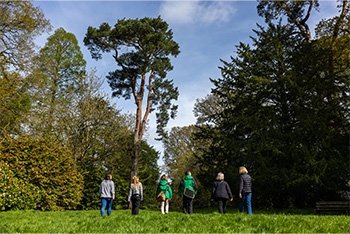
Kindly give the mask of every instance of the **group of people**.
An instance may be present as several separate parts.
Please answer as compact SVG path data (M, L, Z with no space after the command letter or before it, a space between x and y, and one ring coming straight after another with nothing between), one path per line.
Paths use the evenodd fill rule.
M252 177L248 174L248 170L243 166L239 168L239 199L240 197L239 204L239 211L243 213L245 208L247 209L247 213L251 215L252 213L252 205L251 201L252 195ZM227 201L233 201L233 196L230 187L224 179L224 174L220 172L217 175L216 179L213 184L211 200L216 201L218 205L218 209L219 213L226 213L226 205Z
M219 172L213 184L212 191L211 200L217 202L219 213L226 213L226 203L233 200L233 196L229 184L224 179L224 173ZM243 166L239 168L239 211L243 213L245 208L248 214L252 214L252 205L251 201L252 195L252 179L248 173L248 170ZM183 202L182 213L193 214L193 200L198 191L198 187L190 171L186 171L185 176L181 181L179 186L178 193L182 198ZM112 204L115 197L114 183L111 174L107 174L105 180L102 181L100 187L101 211L101 216L104 216L106 208L108 217L112 210ZM132 215L138 215L141 202L143 199L143 191L142 184L137 176L134 176L130 188L128 196L128 201L132 210ZM160 202L160 209L162 214L167 214L169 211L169 202L172 198L173 192L166 175L162 175L156 190L156 195L163 193L164 198Z

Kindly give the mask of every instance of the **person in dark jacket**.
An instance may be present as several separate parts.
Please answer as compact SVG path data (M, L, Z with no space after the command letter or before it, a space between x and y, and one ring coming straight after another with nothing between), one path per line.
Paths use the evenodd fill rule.
M163 214L167 214L169 211L169 201L172 197L172 189L169 183L168 182L168 178L166 175L162 175L160 179L160 181L157 187L156 194L157 195L162 192L165 194L165 201L162 201L161 203L161 207L160 207L162 215Z
M243 213L244 211L245 206L247 210L247 212L250 216L252 213L252 205L251 201L252 195L252 178L248 174L248 170L243 166L239 168L239 175L240 173L239 180L239 196L240 200L239 207L239 211Z
M112 180L112 176L111 174L107 174L105 178L101 183L99 190L101 202L101 207L100 211L102 218L104 215L104 213L107 207L107 215L110 216L112 211L112 205L113 201L115 198L115 190L114 183Z
M217 202L218 204L218 209L219 213L224 214L226 213L226 204L227 200L233 201L233 197L228 183L225 181L224 180L224 174L220 172L217 174L216 181L214 181L212 189L212 194L211 199Z
M195 198L188 197L185 195L184 194L185 189L187 188L193 191L194 195L196 195L198 190L197 184L192 176L190 171L187 171L186 170L184 179L181 180L179 187L178 194L183 197L183 213L193 214L193 199Z

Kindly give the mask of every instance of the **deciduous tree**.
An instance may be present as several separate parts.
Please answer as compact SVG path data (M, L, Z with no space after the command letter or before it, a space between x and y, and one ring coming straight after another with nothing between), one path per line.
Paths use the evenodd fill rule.
M51 26L49 22L45 17L41 9L37 7L34 7L31 1L14 1L4 0L0 2L0 75L0 79L5 77L4 71L10 69L17 69L21 72L28 71L29 65L34 54L34 39L43 33L51 30Z
M30 69L35 47L34 43L34 39L41 34L50 30L51 26L48 20L45 19L41 9L32 5L31 1L11 1L5 0L0 2L0 137L9 133L14 135L21 134L21 123L23 122L31 104L31 100L28 91L31 85L31 80L26 77Z
M74 34L66 32L63 28L58 28L54 34L47 39L47 42L41 50L35 60L35 67L32 75L36 80L37 84L32 91L35 95L33 105L31 120L38 118L36 122L32 121L31 126L33 133L40 135L56 135L56 137L64 139L68 136L61 136L62 130L60 127L64 126L65 116L67 109L71 108L74 104L74 97L86 74L85 66L86 64L76 38Z

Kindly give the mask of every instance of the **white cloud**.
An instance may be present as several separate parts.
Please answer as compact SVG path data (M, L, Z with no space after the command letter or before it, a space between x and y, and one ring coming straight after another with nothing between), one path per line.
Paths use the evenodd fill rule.
M229 21L236 11L233 5L233 2L227 1L216 1L212 2L202 1L195 1L192 0L188 1L165 1L161 3L160 10L160 14L164 20L172 24L177 24L200 23L205 23L209 24L215 22L225 22Z

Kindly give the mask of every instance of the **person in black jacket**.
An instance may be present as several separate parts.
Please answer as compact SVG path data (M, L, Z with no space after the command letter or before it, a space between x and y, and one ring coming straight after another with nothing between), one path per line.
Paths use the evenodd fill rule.
M225 214L226 212L226 204L227 200L233 201L233 198L230 187L226 181L224 181L224 175L221 171L217 174L216 181L214 181L212 189L212 194L211 199L217 202L218 204L218 209L219 213Z
M240 200L239 207L239 211L243 213L245 207L247 208L247 212L250 216L252 213L252 206L251 202L252 194L252 178L248 174L248 170L243 166L239 168L239 175L240 173L239 180L239 196Z

